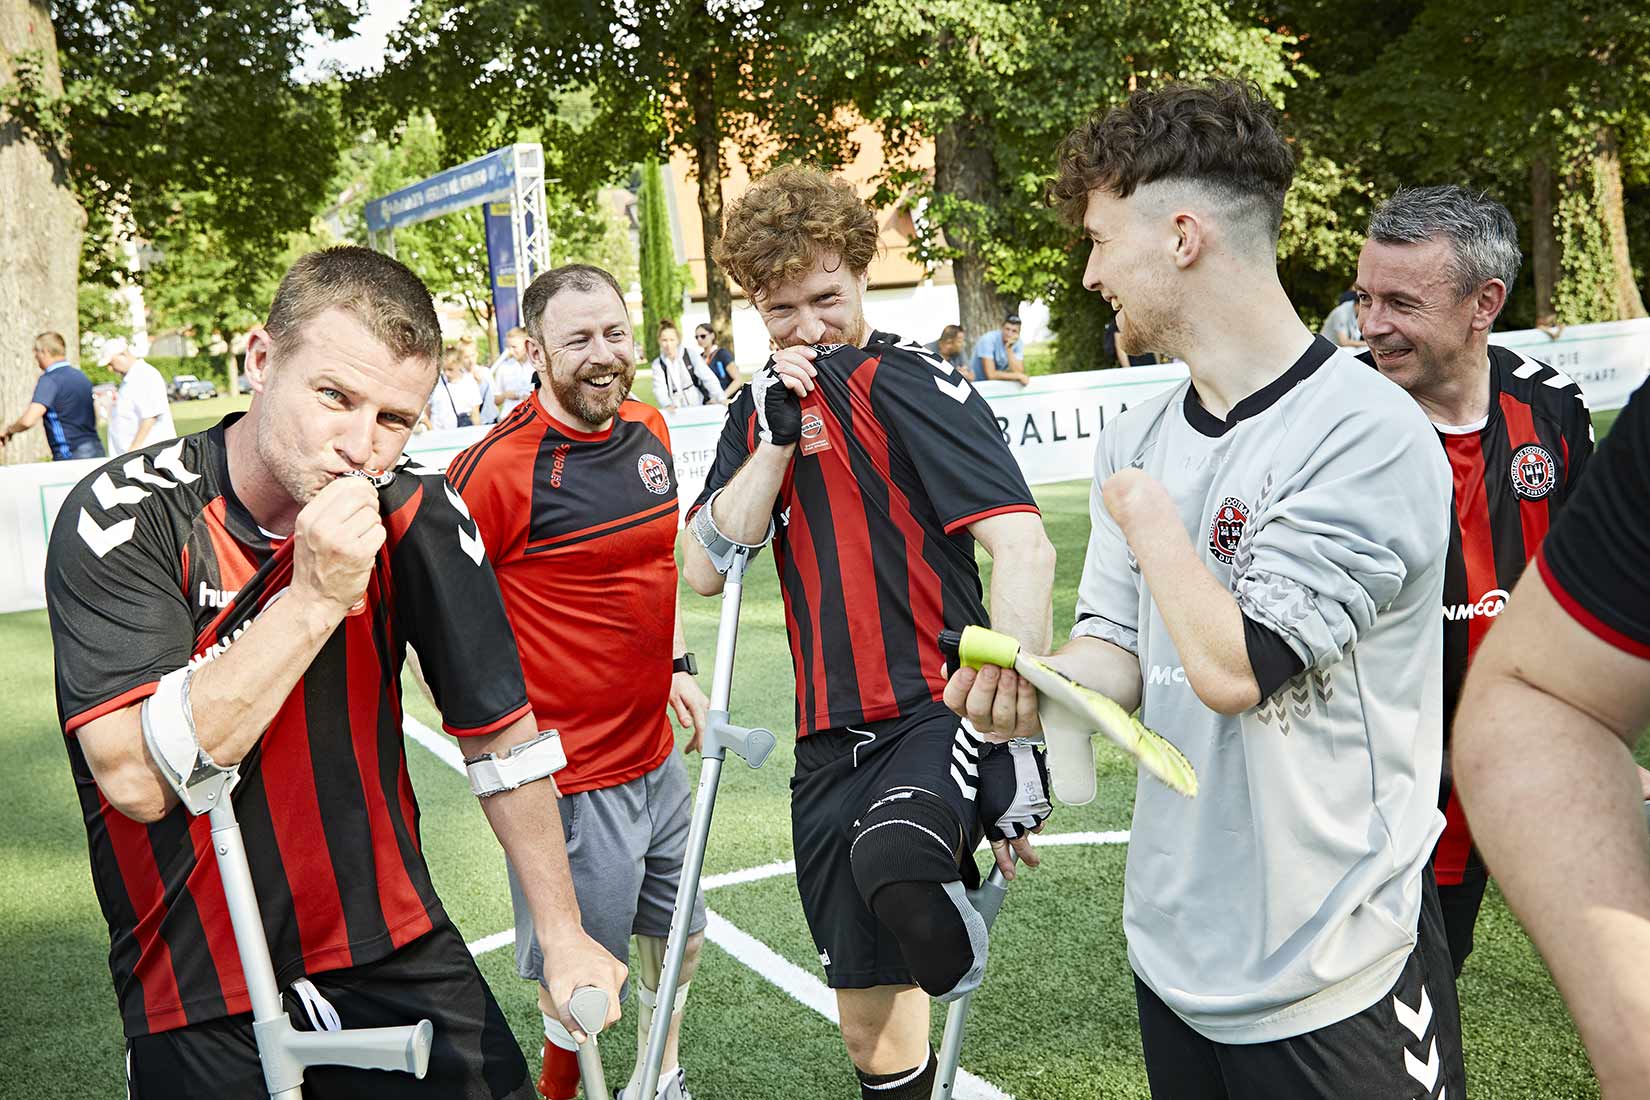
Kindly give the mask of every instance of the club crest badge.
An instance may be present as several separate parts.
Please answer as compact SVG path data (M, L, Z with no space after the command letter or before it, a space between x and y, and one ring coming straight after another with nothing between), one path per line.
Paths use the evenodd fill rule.
M669 468L662 458L652 453L644 453L638 460L638 473L643 483L650 492L660 496L670 492L671 482Z
M1518 449L1513 456L1510 473L1512 488L1516 495L1524 499L1539 500L1548 495L1555 486L1557 478L1556 466L1551 453L1539 444L1528 444Z
M1231 564L1250 514L1249 507L1237 497L1226 497L1214 515L1209 532L1208 549L1222 564Z

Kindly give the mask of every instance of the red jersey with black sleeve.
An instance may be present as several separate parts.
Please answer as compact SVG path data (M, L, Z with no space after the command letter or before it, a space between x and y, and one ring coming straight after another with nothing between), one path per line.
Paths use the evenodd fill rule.
M1489 405L1484 423L1437 430L1453 473L1453 509L1443 594L1445 754L1439 804L1447 823L1434 855L1434 873L1440 886L1459 885L1468 867L1482 867L1453 782L1449 734L1470 661L1556 517L1569 502L1593 449L1590 414L1580 387L1564 373L1505 347L1489 346ZM1359 357L1374 365L1368 352Z
M363 610L349 615L325 643L241 767L233 795L277 978L283 986L300 976L373 962L430 930L443 913L422 856L417 811L403 750L400 675L407 643L416 647L449 731L459 736L491 734L530 713L508 621L474 524L443 477L405 460L379 496L388 536L368 584ZM122 456L86 478L67 496L51 535L46 576L60 718L86 826L95 887L111 932L110 964L127 1036L160 1032L250 1010L206 816L192 817L180 804L158 822L143 824L120 814L101 796L75 734L84 723L148 697L164 673L223 653L292 580L292 543L262 531L230 487L224 433L234 416L209 430Z
M1038 512L1029 489L986 401L955 368L920 345L875 331L864 348L841 344L818 349L816 388L802 402L802 435L775 505L774 555L781 582L796 680L798 734L903 715L944 696L939 631L988 622L969 524L1006 512ZM734 398L698 508L733 476L756 447L755 409L748 386Z
M447 472L475 517L493 564L519 645L530 701L542 727L559 729L568 763L555 777L563 794L615 786L652 771L668 757L675 744L666 712L672 675L677 576L673 544L678 528L678 495L668 431L658 409L627 399L608 428L591 434L559 422L545 410L536 391L481 440L451 461Z
M1650 387L1641 385L1617 420L1595 458L1585 483L1543 544L1537 558L1540 574L1553 596L1578 623L1615 648L1643 659L1650 659L1650 525Z

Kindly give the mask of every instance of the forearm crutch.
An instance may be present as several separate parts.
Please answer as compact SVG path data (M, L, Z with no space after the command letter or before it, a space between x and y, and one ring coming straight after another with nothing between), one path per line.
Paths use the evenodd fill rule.
M677 990L693 912L699 891L702 869L722 767L728 749L744 759L752 769L761 767L777 743L774 734L767 729L739 727L730 723L728 713L742 593L742 579L752 553L744 547L736 549L724 582L709 710L702 745L702 762L688 839L655 1003L659 1006L653 1018L646 1048L639 1096L652 1099L656 1093Z
M936 1074L930 1100L952 1100L955 1077L959 1066L964 1030L974 990L949 1003L941 1044L936 1059ZM1006 894L1007 883L1001 868L995 865L990 874L977 890L968 891L967 898L979 912L989 932L999 912ZM1015 858L1010 848L1010 859Z
M428 1018L408 1026L320 1031L295 1030L284 1008L277 985L240 830L229 795L238 777L235 769L223 769L227 780L211 797L209 816L213 846L252 1007L254 1034L266 1085L272 1100L300 1100L305 1070L311 1065L338 1065L413 1073L420 1080L426 1074L434 1029Z

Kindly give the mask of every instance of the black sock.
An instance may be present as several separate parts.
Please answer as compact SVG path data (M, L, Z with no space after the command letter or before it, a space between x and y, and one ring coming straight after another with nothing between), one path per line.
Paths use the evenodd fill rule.
M917 984L932 995L954 988L974 965L974 949L966 927L956 915L956 907L941 882L900 881L889 883L876 892L872 905L873 912L883 924L895 932L907 964Z
M860 1081L862 1100L928 1100L932 1091L937 1071L937 1064L930 1049L921 1066L912 1069L890 1074L872 1075L855 1069Z

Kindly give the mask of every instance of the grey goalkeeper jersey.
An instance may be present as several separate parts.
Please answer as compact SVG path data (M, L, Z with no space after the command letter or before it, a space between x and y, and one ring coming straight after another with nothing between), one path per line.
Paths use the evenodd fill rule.
M1392 986L1416 941L1423 872L1445 820L1436 807L1442 752L1440 605L1451 499L1450 468L1426 417L1402 389L1319 337L1290 371L1218 420L1200 406L1188 383L1122 414L1105 428L1097 451L1090 536L1073 633L1111 641L1139 656L1143 680L1142 720L1180 746L1199 774L1200 795L1188 801L1143 773L1138 783L1125 883L1124 919L1132 967L1147 985L1199 1034L1224 1043L1255 1043L1303 1034L1369 1008ZM1205 708L1187 682L1175 644L1100 493L1107 476L1134 464L1165 485L1207 567L1227 586L1246 615L1276 632L1300 658L1305 670L1256 708L1234 717Z

